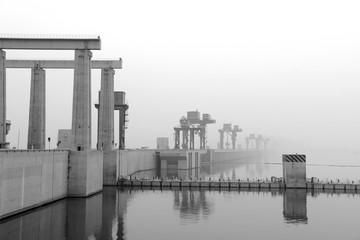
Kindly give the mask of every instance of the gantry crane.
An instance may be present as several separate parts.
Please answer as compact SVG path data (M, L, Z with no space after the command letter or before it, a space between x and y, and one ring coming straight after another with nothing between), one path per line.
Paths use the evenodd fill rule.
M187 111L187 117L183 116L180 120L180 127L174 127L175 133L175 149L180 149L180 136L182 131L182 142L181 149L195 149L195 134L198 134L200 138L200 149L205 149L207 141L206 138L206 128L207 124L211 124L216 122L216 120L210 118L210 114L203 114L201 119L200 116L200 112L196 111Z
M220 137L220 149L224 149L224 136L226 133L227 137L226 147L228 150L230 143L229 145L228 139L229 135L231 136L232 144L232 149L235 149L236 147L236 142L237 134L238 132L242 132L242 128L241 130L238 125L234 125L234 128L232 128L232 124L231 123L229 124L223 124L223 128L221 129L219 129Z
M258 135L256 138L255 134L251 134L247 137L246 138L246 145L247 149L251 149L249 147L250 143L256 142L255 143L255 149L259 149L261 148L261 144L263 144L263 149L265 149L266 150L268 146L268 142L271 140L268 138L266 138L261 135Z

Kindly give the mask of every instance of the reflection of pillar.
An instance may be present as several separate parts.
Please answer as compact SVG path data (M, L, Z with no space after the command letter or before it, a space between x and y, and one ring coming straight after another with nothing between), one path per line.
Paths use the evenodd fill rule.
M220 149L224 149L224 131L219 130L220 134L220 147L219 145Z
M290 223L307 223L307 206L306 193L306 189L287 189L284 193L283 207L283 211L284 219Z
M88 198L68 198L67 219L67 239L100 239L101 228L102 224L102 194L98 194Z
M101 89L99 98L98 123L98 149L109 150L113 150L114 138L114 75L115 71L111 68L101 69Z
M28 138L27 149L45 149L46 140L45 139L45 101L46 103L45 96L45 70L39 67L31 69L31 79L30 102L29 118L28 133Z
M180 149L180 129L175 129L175 149Z
M72 150L78 151L91 150L91 110L90 106L91 102L91 61L92 54L90 50L75 50L74 82L73 95L73 102L72 125L72 133L73 139Z
M112 239L112 232L114 221L117 217L117 204L121 204L116 202L118 201L117 197L118 188L108 187L104 187L102 194L102 224L101 235L101 239Z
M6 60L6 53L2 50L0 48L0 148L5 148L6 146L6 68L5 64Z

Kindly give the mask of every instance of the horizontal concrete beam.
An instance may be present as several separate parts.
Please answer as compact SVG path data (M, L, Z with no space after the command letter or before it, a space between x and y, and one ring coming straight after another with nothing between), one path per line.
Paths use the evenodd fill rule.
M100 50L101 48L101 41L100 36L85 37L81 36L64 36L66 35L58 36L50 36L52 35L44 36L43 35L33 36L4 36L0 35L0 49L14 49L49 50L75 50L79 49Z
M6 60L5 64L6 68L35 68L38 66L42 68L55 69L73 69L74 67L74 61L72 60ZM120 57L119 60L91 60L91 65L92 69L100 69L109 68L118 69L122 69L122 60Z

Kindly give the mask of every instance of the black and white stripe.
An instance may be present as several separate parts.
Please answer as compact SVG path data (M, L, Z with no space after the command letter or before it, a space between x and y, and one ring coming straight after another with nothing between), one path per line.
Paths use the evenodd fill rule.
M306 162L306 155L302 155L295 154L291 155L283 155L283 162Z

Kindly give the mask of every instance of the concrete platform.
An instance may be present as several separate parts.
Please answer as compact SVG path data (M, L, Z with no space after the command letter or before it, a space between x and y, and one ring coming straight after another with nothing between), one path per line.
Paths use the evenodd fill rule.
M127 180L121 181L118 185L122 187L144 187L145 189L150 186L155 187L163 187L180 188L184 187L201 189L201 188L205 189L228 190L237 190L266 191L270 190L275 191L283 189L286 189L286 184L282 182L265 182L229 181L195 181L164 180L163 181L157 180ZM356 193L360 193L360 185L356 184L328 183L322 183L318 182L314 183L310 182L306 182L306 190L314 192L340 193L351 192ZM300 189L305 189L301 187Z

